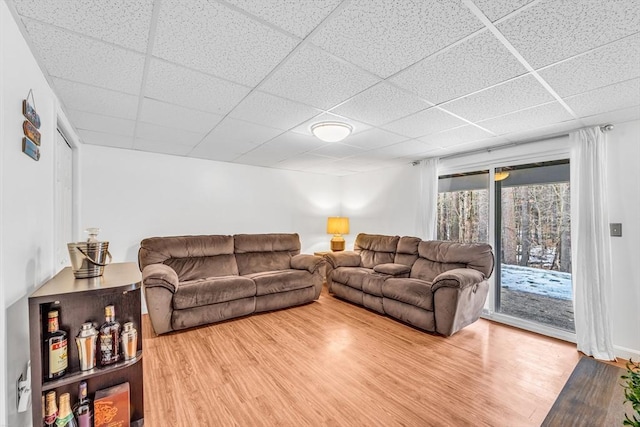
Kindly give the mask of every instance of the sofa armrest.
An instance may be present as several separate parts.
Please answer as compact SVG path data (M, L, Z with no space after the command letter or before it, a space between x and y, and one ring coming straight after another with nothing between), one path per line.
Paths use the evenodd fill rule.
M385 263L374 266L373 270L378 273L380 273L396 277L407 277L411 270L410 267L403 264L389 263Z
M464 289L468 287L476 285L485 280L484 274L474 269L468 268L457 268L442 273L435 277L432 283L432 290L433 292L442 287L446 287Z
M330 263L333 268L344 267L357 267L361 266L361 258L359 254L352 251L342 251L338 252L331 252L324 255L325 259Z
M155 287L159 286L165 288L173 293L175 293L179 285L179 280L176 272L169 266L162 264L151 264L143 268L142 277L143 282L146 287Z
M299 270L307 270L313 274L320 267L326 262L322 257L308 254L299 254L291 257L291 268Z

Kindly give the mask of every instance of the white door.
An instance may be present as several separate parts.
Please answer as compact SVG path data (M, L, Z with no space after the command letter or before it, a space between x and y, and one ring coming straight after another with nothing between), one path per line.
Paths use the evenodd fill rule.
M54 240L55 248L54 252L57 271L70 264L67 247L67 243L72 242L73 207L72 190L73 174L72 176L73 164L72 149L65 139L60 130L56 133L55 156L55 187L54 192L55 196L54 207L55 211L54 222Z

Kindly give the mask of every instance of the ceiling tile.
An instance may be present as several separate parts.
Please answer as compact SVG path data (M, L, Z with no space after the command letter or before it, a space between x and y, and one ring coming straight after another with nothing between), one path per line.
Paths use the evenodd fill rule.
M489 133L472 125L467 125L433 134L420 138L420 140L433 146L444 147L466 143L487 138L493 136Z
M426 59L394 76L391 81L424 98L436 104L456 98L502 82L516 76L523 74L527 71L514 56L490 32L486 31L462 43Z
M204 0L164 0L158 18L156 38L153 50L154 55L204 72L245 84L254 85L259 82L298 44L297 40L283 34L217 2Z
M309 154L302 154L290 158L278 163L277 166L279 168L292 170L307 171L312 168L324 165L329 164L335 160L330 158Z
M256 144L245 143L235 144L237 145L229 144L217 143L209 141L209 142L200 144L191 151L187 156L190 157L227 162L231 162L240 157L240 156L256 147Z
M271 127L287 130L323 112L322 111L308 106L259 91L255 91L250 94L230 113L230 117L237 118Z
M331 56L319 49L306 45L298 51L291 57L264 82L260 89L264 91L322 109L328 109L347 99L379 81L373 76Z
M161 143L185 145L192 147L202 140L206 133L207 132L194 132L171 128L150 123L138 122L136 130L136 138L143 139L149 141L157 141Z
M346 142L354 135L370 128L370 126L366 124L344 117L335 115L330 113L324 113L313 118L292 129L292 132L300 133L305 135L312 136L311 126L316 123L328 121L334 121L346 123L352 126L352 134L343 141Z
M458 127L467 123L451 115L446 112L434 107L417 113L386 125L384 128L405 136L412 138L416 138L448 129Z
M159 60L151 60L144 92L145 96L186 107L205 111L221 115L225 115L249 93L249 88L199 72L191 70Z
M368 156L372 155L379 156L384 159L387 158L394 158L411 156L425 153L439 148L417 140L411 140L367 152L366 155Z
M81 36L27 19L26 28L34 46L37 50L48 73L52 76L133 94L139 93L141 85L144 63L144 55Z
M473 122L498 116L544 103L553 101L554 99L535 78L530 75L526 75L491 88L442 105L443 108Z
M525 5L532 2L534 0L511 0L507 1L501 0L472 0L475 5L493 22L515 11Z
M138 96L113 91L70 81L53 78L54 90L65 106L69 109L128 119L135 119L137 114Z
M80 129L114 134L133 137L134 136L135 122L134 120L130 120L112 117L86 112L75 110L69 110L69 119L77 129Z
M308 0L304 1L294 0L226 0L226 2L234 5L260 18L301 38L305 37L337 7L341 2L341 0Z
M147 98L143 98L142 107L139 118L140 121L159 125L171 128L186 130L198 133L206 133L222 120L223 116L187 108Z
M390 132L377 128L373 128L350 136L343 141L349 145L350 145L359 147L368 150L374 149L394 144L406 140L407 137Z
M283 159L277 156L268 156L263 153L254 153L254 151L251 151L236 158L231 162L239 164L255 166L264 167L273 167L277 165Z
M537 106L502 116L479 122L477 124L493 132L498 135L502 135L514 132L527 130L545 126L574 119L560 103L554 102Z
M207 135L202 144L210 144L227 145L231 147L237 147L237 153L241 154L249 150L244 145L250 145L255 146L263 143L282 133L282 130L272 128L240 120L227 117L222 121Z
M564 1L544 0L499 24L497 28L514 46L534 68L542 67L614 41L637 32L640 27L640 3L636 0L568 0Z
M447 156L460 153L464 153L469 151L478 150L484 148L494 147L511 143L506 137L497 136L493 137L471 142L448 146L441 149L441 151L437 151L433 152L433 156Z
M633 106L640 105L640 79L639 78L619 83L601 88L565 99L568 105L581 117L585 117L594 115L628 108Z
M640 33L615 42L593 51L542 70L539 73L560 96L564 97L592 90L601 87L640 76Z
M361 154L364 150L361 148L345 144L339 143L331 143L324 146L313 151L312 154L336 158L342 158L356 155Z
M125 148L130 149L133 145L133 137L86 130L78 129L78 134L82 142L87 144L105 146L117 148Z
M321 147L327 144L326 142L322 141L315 137L293 132L286 132L276 137L262 145L254 151L258 151L263 147L273 153L282 153L285 159L286 158L311 151Z
M153 0L111 0L107 2L97 1L26 0L14 1L16 9L20 15L80 33L142 52L146 51L153 6Z
M579 120L570 120L565 122L555 123L532 129L518 131L507 135L503 135L502 138L505 138L511 141L522 142L526 142L537 141L541 139L546 139L557 136L564 135L572 131L584 126Z
M354 0L343 11L324 26L312 39L313 43L334 54L385 78L481 28L481 22L460 2L430 2L426 1L404 2L391 2L387 0Z
M633 107L627 108L620 110L599 114L581 119L584 124L588 126L596 126L608 123L621 123L636 120L640 120L640 106L635 106Z
M428 108L430 104L387 83L382 82L357 95L345 103L331 110L332 112L343 116L348 117L374 125L378 126L411 114L424 109Z
M135 150L166 154L173 155L186 156L192 149L192 147L188 145L181 145L181 144L152 141L139 138L135 138L133 147Z

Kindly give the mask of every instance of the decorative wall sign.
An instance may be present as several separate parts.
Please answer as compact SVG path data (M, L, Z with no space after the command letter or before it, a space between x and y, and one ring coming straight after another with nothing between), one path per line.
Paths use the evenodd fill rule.
M38 129L39 129L41 124L39 115L37 113L34 106L33 108L29 103L27 99L26 99L24 100L23 101L23 115Z
M39 131L37 129L30 121L26 120L23 123L23 129L25 136L32 140L33 142L39 146L41 141L41 135Z
M23 122L23 131L25 136L22 140L22 151L37 162L40 158L41 133L38 130L41 124L39 116L36 111L35 100L32 89L30 89L26 99L23 100L22 107L22 113L28 119ZM34 105L32 106L29 102L29 97Z
M40 157L40 150L38 146L31 140L28 137L24 137L22 143L22 151L30 157L36 161L38 161Z

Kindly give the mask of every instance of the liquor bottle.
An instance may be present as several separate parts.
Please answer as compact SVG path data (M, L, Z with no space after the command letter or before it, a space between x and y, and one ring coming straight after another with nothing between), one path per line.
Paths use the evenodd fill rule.
M117 362L119 359L120 324L115 319L115 310L113 305L105 306L105 323L101 326L99 332L100 350L100 362L103 367Z
M55 427L79 427L75 419L71 410L70 403L70 393L64 393L60 395L59 407L59 411L58 416L55 422Z
M49 427L54 426L58 415L58 411L56 399L56 391L51 391L46 394L46 409L44 415L44 426Z
M79 385L79 392L78 403L74 407L73 412L76 418L79 427L93 427L93 414L91 406L91 402L88 398L87 387L87 383L83 380Z
M44 363L43 376L45 380L52 380L63 376L67 372L68 360L67 333L59 329L59 314L57 310L52 310L48 312L48 331L45 336L43 349L44 349L43 361Z

